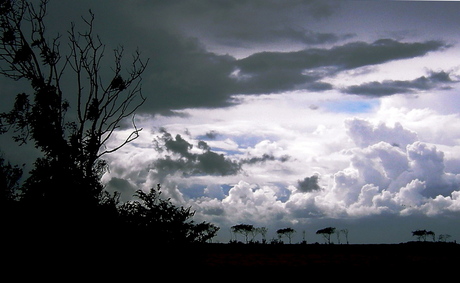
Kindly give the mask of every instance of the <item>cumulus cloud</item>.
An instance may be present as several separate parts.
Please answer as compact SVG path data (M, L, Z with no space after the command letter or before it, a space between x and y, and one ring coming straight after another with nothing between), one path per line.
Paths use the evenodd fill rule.
M383 141L399 147L404 148L409 144L415 142L418 138L417 134L410 130L403 128L399 122L395 123L394 127L389 127L384 123L382 122L377 125L374 125L370 122L366 120L358 118L353 118L345 121L346 128L351 139L360 147L365 147Z
M230 189L227 197L222 200L222 202L231 218L232 218L236 221L245 221L262 223L266 222L279 220L285 214L282 202L277 199L275 191L271 188L267 186L259 187L259 186L242 181L241 181Z
M399 125L392 128L380 123L375 124L367 120L354 119L347 122L360 122L366 130L361 132L349 131L349 137L356 139L360 135L361 141L356 144L360 146L349 150L349 166L331 175L332 181L327 187L320 189L319 176L315 175L297 181L297 188L290 187L290 193L286 199L279 198L280 190L241 182L230 189L229 194L223 198L223 210L229 213L235 213L235 219L244 220L253 219L247 214L235 210L240 208L251 214L255 214L268 211L270 206L276 205L278 221L309 219L321 217L355 217L386 214L395 215L428 214L435 215L447 211L459 211L458 194L460 186L460 176L445 171L443 152L434 146L418 141L415 133ZM257 206L257 210L248 206L248 204ZM366 135L366 141L362 140Z

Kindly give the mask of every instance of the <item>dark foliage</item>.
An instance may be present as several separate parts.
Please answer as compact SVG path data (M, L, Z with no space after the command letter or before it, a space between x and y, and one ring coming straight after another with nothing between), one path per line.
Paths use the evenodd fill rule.
M0 155L0 206L4 207L12 205L18 198L19 185L18 182L22 175L24 171L18 166L13 166L8 162L6 162L4 158Z
M280 238L284 236L286 236L289 240L289 244L291 244L292 235L296 232L293 228L288 227L288 228L279 229L276 231L278 235Z
M231 227L232 232L235 234L235 238L237 233L240 233L244 235L246 243L248 243L248 237L249 235L254 233L255 229L253 225L247 224L239 224Z
M138 190L135 195L140 201L130 201L120 206L119 211L121 221L129 231L136 231L136 234L142 235L150 239L163 243L192 243L196 242L203 243L213 238L219 229L215 225L205 222L197 224L192 220L194 213L190 208L178 207L172 204L170 200L161 198L161 192L159 184L156 190L152 188L148 193Z
M41 243L45 239L51 244L71 238L73 242L98 243L101 239L119 235L151 236L155 240L172 243L206 242L216 234L218 227L205 222L197 224L191 219L194 214L190 208L176 207L169 200L160 198L161 192L153 189L148 193L139 191L135 194L140 200L119 205L119 194L109 195L100 180L108 167L102 156L116 151L139 136L140 129L135 126L134 113L146 101L141 92L141 77L149 60L142 60L138 50L134 53L128 68L124 65L123 47L115 49L113 66L102 66L105 48L99 37L93 34L94 16L90 10L89 17L82 17L86 30L78 31L73 23L69 30L66 44L71 48L68 54L60 54L61 35L50 39L46 34L45 19L48 1L0 0L0 75L14 80L27 82L31 87L29 93L17 94L11 111L0 114L0 134L12 131L14 141L19 144L32 143L43 154L35 162L28 178L19 186L18 181L23 173L19 167L9 165L0 157L0 196L2 233L18 241ZM131 116L133 129L122 143L112 148L107 148L107 142L121 123ZM61 80L64 73L73 75L76 90L64 90ZM108 72L112 71L112 79L106 82L101 75L103 68Z
M413 236L417 237L418 241L424 240L423 241L425 242L428 236L432 237L432 240L434 243L435 239L435 233L433 231L421 230L414 230L416 231L412 231L412 236Z
M321 229L317 231L316 230L316 234L320 234L324 237L325 241L329 244L331 244L331 235L335 233L336 228L332 227L328 227Z

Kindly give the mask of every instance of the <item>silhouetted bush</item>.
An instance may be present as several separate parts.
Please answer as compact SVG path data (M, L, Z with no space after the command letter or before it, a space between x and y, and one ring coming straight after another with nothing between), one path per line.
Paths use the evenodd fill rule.
M149 239L162 243L193 243L197 242L202 243L207 241L213 238L220 228L210 223L204 222L196 224L192 219L195 212L191 211L191 207L186 208L176 206L168 199L161 198L161 192L159 184L156 189L152 188L148 193L138 190L135 195L140 201L129 201L120 206L119 210L120 218L126 229Z

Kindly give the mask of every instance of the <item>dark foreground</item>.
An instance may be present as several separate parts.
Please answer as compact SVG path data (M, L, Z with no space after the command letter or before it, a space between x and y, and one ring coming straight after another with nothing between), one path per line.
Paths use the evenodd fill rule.
M403 244L367 245L244 245L234 245L212 244L201 247L197 254L196 262L203 266L214 267L327 267L335 266L348 267L371 267L382 266L391 267L412 266L432 268L439 267L446 268L460 265L460 245L449 243L418 243L412 242Z
M359 270L405 270L414 270L419 275L439 270L449 274L460 266L460 245L452 243L433 243L413 242L401 244L347 245L254 245L232 244L203 244L179 246L162 245L142 238L127 246L125 242L100 240L97 244L80 246L65 241L58 245L48 244L20 249L14 248L9 256L2 254L7 263L3 270L10 270L8 264L21 271L14 274L30 274L30 269L51 274L60 269L67 274L81 274L95 272L117 276L121 274L150 273L160 274L172 270L174 276L189 275L185 269L195 272L211 272L219 270L271 270L277 274L282 274L286 270L293 270L301 273L305 271L311 272L325 270L348 270L352 272Z

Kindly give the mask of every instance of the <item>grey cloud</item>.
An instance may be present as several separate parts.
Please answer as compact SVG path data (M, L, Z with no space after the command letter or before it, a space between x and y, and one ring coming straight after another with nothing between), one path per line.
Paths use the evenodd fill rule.
M315 91L322 91L332 89L331 85L320 80L339 71L406 58L421 56L430 51L439 50L447 45L440 41L433 41L405 43L389 39L378 40L373 43L354 42L329 48L309 48L295 52L261 52L239 60L229 55L219 55L208 51L204 45L209 39L222 37L242 42L251 41L283 41L302 42L307 45L338 42L343 39L352 38L351 33L343 35L309 30L293 24L306 15L322 18L332 14L335 7L321 1L297 1L286 3L282 1L258 1L220 2L204 1L140 1L137 6L125 3L118 7L102 2L86 1L88 5L82 5L93 9L96 15L96 29L101 35L103 41L112 47L123 44L127 54L137 46L145 58L150 58L149 66L143 76L143 93L148 99L138 112L157 114L174 114L171 110L189 108L209 108L226 107L237 103L230 98L235 94L253 94L272 93L300 89ZM79 5L73 4L68 8L63 4L57 4L61 10L77 8L77 12L85 13ZM204 35L190 33L190 29L193 29ZM135 13L137 17L126 17L130 13ZM231 76L235 71L239 71L239 76ZM287 18L277 18L278 15Z
M193 145L183 139L181 135L176 135L173 139L172 135L165 130L163 130L163 135L156 140L156 147L161 150L165 150L174 155L167 155L154 161L151 166L158 172L158 177L162 178L169 174L173 174L181 171L183 176L202 175L219 175L223 176L236 174L241 170L241 166L238 163L227 158L224 155L213 152L206 142L202 141L198 142L198 148L202 150L202 153L193 153L189 150L193 149Z
M242 159L240 160L240 164L252 164L263 163L269 161L273 161L278 160L283 163L284 162L288 161L291 157L287 155L284 155L279 158L277 158L273 155L264 153L261 157L254 157Z
M216 139L219 134L217 131L213 130L210 131L205 134L205 135L207 138L212 140Z
M302 192L308 192L317 191L321 189L321 188L318 183L319 179L319 176L317 175L312 175L314 176L304 178L303 180L299 180L298 183L298 189Z
M323 33L306 30L301 26L308 26L308 22L331 16L337 8L333 4L323 1L270 1L265 0L245 1L223 1L200 0L196 1L143 1L144 11L138 11L138 13L164 27L170 29L178 30L190 36L202 38L213 43L226 46L236 46L249 47L255 44L276 44L280 42L297 42L311 44L332 43L344 38L349 38L348 34L342 36L331 33Z
M400 80L386 80L382 82L377 82L377 81L366 83L359 85L352 85L342 90L342 92L349 94L365 95L370 96L384 96L396 94L411 93L418 90L429 90L441 86L448 87L447 84L456 83L450 77L449 73L443 71L439 72L432 72L428 77L424 76L411 80L402 81Z
M371 65L379 64L394 60L422 56L431 51L435 51L448 46L440 41L433 41L405 43L389 39L382 39L371 43L355 42L327 49L312 48L294 52L260 52L236 62L240 77L246 78L237 82L236 86L239 93L269 93L302 88L315 91L320 91L332 89L332 85L318 81L322 78L340 71ZM424 82L414 82L420 84ZM440 75L439 79L443 79Z
M138 188L127 180L121 178L113 177L107 182L105 190L111 193L113 192L117 192L121 193L120 198L121 201L126 201L131 200L133 195Z
M266 69L272 69L303 70L330 66L334 67L338 70L344 70L384 63L389 61L416 57L422 56L431 51L435 51L450 46L441 41L433 41L405 43L390 39L381 39L372 43L360 42L354 42L328 49L323 49L313 48L295 52L264 52L258 53L238 61L238 65L243 73L251 74L260 72Z
M388 61L421 56L428 52L438 50L446 46L443 42L435 41L404 43L393 40L380 40L373 43L356 42L334 47L330 49L313 48L295 52L261 52L240 60L227 55L218 55L206 51L198 42L181 38L160 30L156 35L152 34L152 38L156 38L149 50L153 55L150 67L144 83L144 92L148 99L142 110L153 113L171 109L179 109L193 107L223 107L231 105L230 99L233 94L250 94L273 93L298 89L305 89L313 91L322 91L332 89L332 85L319 81L324 77L343 70L383 63ZM237 76L230 75L238 70Z
M275 44L278 42L300 43L308 45L312 45L331 44L354 37L354 34L342 34L315 32L307 29L286 27L281 27L279 28L268 28L258 31L247 29L232 30L221 37L218 41L221 44L238 47L244 47L248 48L254 45L259 45L272 43Z
M298 20L309 16L317 20L331 15L335 9L331 2L317 1L237 1L144 1L136 1L136 5L124 2L114 6L105 1L85 1L77 4L69 1L50 2L50 23L54 24L53 29L64 29L59 32L65 34L66 20L63 15L77 22L77 27L81 26L80 15L84 15L89 7L96 15L95 29L100 35L108 50L121 44L125 47L127 56L138 47L144 58L150 58L149 66L143 76L143 93L148 99L138 112L153 114L175 114L172 110L190 108L213 108L230 106L237 102L231 99L234 94L251 94L274 93L299 89L322 91L332 89L331 85L320 80L341 71L401 59L422 56L431 51L440 50L448 45L441 41L431 41L406 43L390 39L381 39L372 43L353 42L329 48L308 48L295 52L260 52L239 60L229 55L219 55L208 51L204 44L208 44L207 40L222 38L244 41L289 41L302 42L307 45L339 42L343 39L349 39L354 35L312 31L296 24ZM108 51L105 58L112 58ZM239 76L232 76L235 72L239 72ZM63 38L62 46L66 45ZM194 35L192 29L198 32Z

